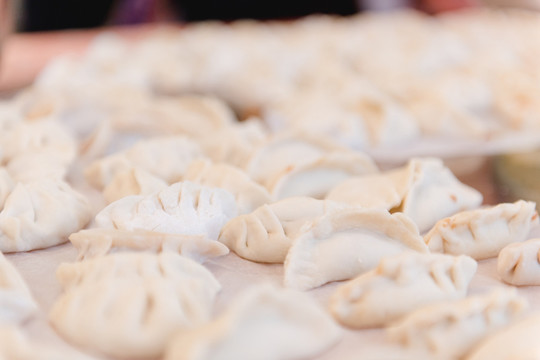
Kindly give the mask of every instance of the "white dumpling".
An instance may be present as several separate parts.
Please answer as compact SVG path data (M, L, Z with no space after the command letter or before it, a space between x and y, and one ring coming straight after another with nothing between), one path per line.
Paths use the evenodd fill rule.
M168 342L178 330L202 324L210 319L214 300L221 286L208 270L194 261L171 252L165 252L160 254L140 253L118 253L70 264L65 263L60 265L57 271L57 277L64 289L64 293L57 299L50 312L49 319L54 328L65 338L74 344L117 357L136 359L160 356Z
M224 189L208 187L185 181L173 184L161 191L147 196L132 195L118 200L110 204L95 216L96 227L108 229L133 230L139 229L167 233L193 235L206 235L209 239L217 240L220 232L225 223L237 215L237 210L234 196Z
M110 183L116 172L123 170L128 170L134 167L140 167L154 175L159 177L168 183L173 183L179 181L185 173L186 169L193 160L204 156L198 144L192 140L183 136L165 136L161 137L154 137L147 140L140 140L131 147L122 151L95 161L88 166L84 171L86 179L96 188L101 189Z
M169 186L166 182L157 176L141 168L130 168L132 169L121 170L115 173L111 180L104 189L103 192L104 197L108 204L125 197L131 195L149 195L159 191Z
M448 168L444 166L442 160L435 158L426 159L412 159L402 172L407 175L404 179L406 183L406 192L401 205L396 210L408 215L417 225L421 233L428 230L439 220L461 211L477 208L482 202L483 198L480 192L460 182Z
M279 360L308 359L318 355L334 345L342 336L342 331L325 311L311 298L304 294L288 290L279 289L266 285L258 285L240 295L227 311L215 320L201 327L179 332L176 337L170 344L165 356L165 360L219 360L240 359Z
M497 264L497 272L501 279L510 284L519 286L536 285L540 285L540 239L536 238L522 242L512 243L503 248L498 255Z
M245 214L251 212L260 206L271 202L271 197L268 191L261 185L252 180L245 172L233 166L222 163L212 163L211 161L202 159L192 162L189 166L183 179L186 181L191 181L205 186L218 187L227 190L235 196L239 214Z
M0 325L20 323L37 313L38 307L25 281L13 265L4 256L0 251Z
M15 182L14 181L8 172L4 167L0 167L0 212L3 209L5 201L15 186Z
M444 302L431 305L416 310L388 328L390 338L400 343L408 349L417 348L424 350L431 358L442 359L461 359L482 339L516 320L523 315L528 308L528 303L524 298L518 295L515 289L498 289L487 294L468 297L464 299L450 302Z
M323 155L330 151L339 150L344 150L338 145L319 137L304 135L297 135L293 133L276 136L271 138L257 148L250 158L246 166L246 171L252 179L264 185L279 173L284 170L315 161Z
M11 159L6 165L7 170L15 181L27 183L27 182L38 181L45 178L49 178L55 180L64 180L69 169L69 164L63 159L63 155L58 152L46 152L29 152L18 155Z
M294 239L302 233L301 229L312 221L321 216L335 210L345 207L339 203L305 197L292 197L270 204L265 204L249 214L241 215L230 220L223 228L218 240L226 245L237 254L243 258L256 262L275 263L283 263Z
M398 192L393 181L388 177L386 173L378 173L376 174L367 174L363 176L349 178L339 183L330 190L326 197L327 200L335 201L345 203L352 205L374 208L380 208L390 210L399 205L402 201L402 197Z
M495 257L503 247L513 242L520 242L526 239L532 226L539 224L538 215L535 209L535 203L520 200L514 203L505 203L490 207L461 212L451 217L441 220L425 235L424 240L431 251L442 252L456 255L465 254L477 259Z
M233 123L219 131L206 134L203 138L199 138L198 141L207 156L216 162L224 162L244 169L252 152L268 138L268 132L259 118L251 118L240 122Z
M335 318L344 325L355 328L362 328L383 326L423 306L440 301L457 299L465 297L468 286L476 271L477 267L476 261L468 256L462 255L457 257L441 254L423 254L411 252L383 258L375 269L367 273L361 275L339 287L330 300L330 309Z
M49 247L65 242L70 234L83 228L91 219L90 207L86 198L74 190L66 182L50 179L45 179L26 184L18 183L5 201L4 208L0 213L0 251L4 252L27 251Z
M527 360L538 359L540 355L540 344L538 341L538 335L540 332L540 313L529 314L525 319L516 322L508 326L485 339L468 354L465 358L467 360Z
M17 124L11 129L0 134L0 147L4 162L8 162L15 157L25 153L54 152L61 158L64 164L68 165L75 157L77 153L77 148L75 138L60 124L54 121L35 121L31 122L21 122Z
M428 252L427 246L423 242L416 226L411 220L401 213L391 215L388 211L381 209L350 208L332 212L317 219L309 229L295 239L288 253L285 261L284 282L287 287L306 290L322 285L328 282L350 279L362 273L375 268L382 257L412 250L423 252Z
M19 328L12 326L0 326L0 359L5 360L97 360L97 359L64 346L57 348L43 343L30 340L25 335Z
M363 153L352 151L334 151L324 155L313 161L295 166L291 166L277 173L272 180L267 182L267 186L271 193L274 199L278 200L294 196L308 196L321 199L325 197L332 188L341 182L350 177L373 173L378 171L378 170L372 159Z
M71 242L78 251L78 260L83 260L115 252L126 251L142 251L155 253L169 251L175 252L199 262L203 262L207 259L226 255L229 251L226 246L214 240L208 239L201 235L166 234L153 231L141 230L134 230L130 231L126 230L94 228L80 231L69 236Z

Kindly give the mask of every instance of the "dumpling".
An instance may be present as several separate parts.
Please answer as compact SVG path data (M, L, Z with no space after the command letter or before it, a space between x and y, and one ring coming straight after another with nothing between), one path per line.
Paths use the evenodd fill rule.
M118 171L124 170L128 170L134 167L139 167L162 179L168 183L173 183L179 181L185 173L186 169L192 161L205 156L197 143L183 136L164 136L162 137L154 137L147 140L141 140L131 147L122 151L95 161L88 166L84 171L85 176L88 182L98 189L104 188L113 178Z
M321 199L325 197L330 190L335 186L346 179L355 176L377 172L378 170L373 161L365 154L350 150L352 151L336 151L326 154L311 162L289 167L276 174L273 179L267 182L267 186L271 193L274 199L278 200L294 196L308 196Z
M52 325L62 336L72 343L113 356L134 359L160 356L166 345L176 332L183 328L199 325L209 320L216 295L220 288L219 283L207 269L192 260L171 252L165 252L160 254L140 253L117 253L75 263L60 265L57 271L57 277L64 289L64 293L58 298L51 310L49 318Z
M438 303L421 308L411 313L400 321L392 325L388 330L390 338L400 343L407 348L419 348L425 350L431 358L442 359L462 359L479 341L521 317L529 307L526 299L518 295L515 289L498 289L487 294L468 297L462 300Z
M369 208L380 208L390 210L399 205L402 201L402 196L398 192L393 181L386 173L379 173L375 174L367 174L362 176L352 177L341 182L332 188L326 196L327 200L335 201Z
M510 325L483 340L469 355L464 358L467 360L528 360L537 359L540 354L540 344L538 341L538 335L540 332L540 313L535 313L529 315L525 318Z
M166 182L160 178L141 168L130 168L132 169L121 170L115 173L111 180L104 189L103 192L104 197L108 204L125 197L131 195L149 195L164 189L169 186Z
M317 219L310 228L294 240L285 260L284 277L284 283L288 287L304 290L308 290L329 282L349 279L376 267L382 257L412 250L425 253L429 251L423 242L415 224L403 214L397 213L392 215L385 210L378 209L350 208L330 213Z
M0 212L3 209L5 201L15 186L15 182L14 181L8 172L4 167L0 167Z
M540 285L540 239L536 238L522 242L512 243L503 248L498 255L497 264L497 272L501 279L510 284L519 286L536 285Z
M535 209L535 203L521 200L514 203L506 203L480 209L461 212L449 218L441 220L425 235L424 240L431 251L442 252L456 255L465 254L477 259L483 259L496 256L502 248L512 242L520 242L526 239L530 231L531 227L539 223L538 215Z
M26 184L18 183L5 201L4 208L0 213L0 251L4 252L27 251L53 246L67 241L68 235L83 228L91 219L90 206L86 198L74 190L66 182L50 179L45 179Z
M231 165L244 169L252 152L266 140L268 136L268 132L259 118L252 118L239 122L233 123L219 131L206 134L203 138L199 138L198 141L202 148L205 154L215 162L225 162Z
M17 124L11 129L0 134L0 147L4 162L7 163L15 157L26 153L53 152L60 157L65 165L69 165L75 157L77 153L77 148L75 138L60 124L54 121L35 121L31 122L21 122Z
M342 337L342 331L325 311L312 299L304 294L288 290L278 289L265 284L253 287L241 295L225 313L215 320L203 326L189 330L180 331L167 349L165 360L219 360L240 359L279 360L308 359L318 355L334 345Z
M223 189L207 187L190 182L178 182L157 193L146 196L131 195L118 200L112 203L95 216L95 227L109 229L132 230L137 229L176 234L197 235L204 235L213 240L217 240L222 227L229 220L237 215L237 210L234 196L229 192Z
M294 239L302 233L301 229L312 221L321 216L345 207L339 203L305 197L292 197L270 204L265 204L249 214L241 215L230 220L223 228L218 240L223 243L241 257L255 262L278 263L283 263Z
M309 163L315 161L328 152L336 150L344 150L344 148L330 141L325 140L321 137L305 135L298 135L293 133L276 136L268 140L257 149L251 156L246 166L246 171L251 178L264 185L276 175L284 170L293 168L299 165Z
M38 307L26 283L13 265L4 256L0 251L0 325L20 323L37 313Z
M170 251L175 252L199 262L203 262L207 259L226 255L229 251L226 246L216 241L208 239L201 235L164 234L153 231L141 230L135 230L131 231L114 229L103 229L95 228L80 231L69 236L69 239L79 253L78 260L83 260L115 252L124 251L139 251L152 252L156 253Z
M65 346L59 347L55 347L49 346L44 343L39 343L29 340L21 330L13 326L0 326L0 359L5 360L97 360L97 359L81 353Z
M7 170L15 182L22 182L26 183L34 181L38 181L45 178L49 178L55 180L64 180L69 169L69 167L62 155L58 152L30 152L21 154L11 159L6 165Z
M260 206L271 202L271 197L268 191L261 185L252 180L245 172L233 166L222 163L213 163L207 160L196 160L190 164L183 179L186 181L191 181L205 186L214 187L218 187L229 191L235 196L239 214L245 214L251 212Z
M394 210L403 212L415 222L421 232L428 230L439 220L461 211L477 208L482 202L483 198L480 192L460 182L447 167L445 167L441 159L433 158L425 159L412 159L407 166L403 168L406 191L402 203ZM393 176L399 176L395 172Z
M464 255L457 257L441 254L423 254L410 252L382 259L375 269L367 273L361 275L339 287L332 297L329 305L331 312L338 321L347 326L355 328L364 328L381 326L393 321L420 307L439 301L463 298L466 294L468 286L477 269L476 260Z

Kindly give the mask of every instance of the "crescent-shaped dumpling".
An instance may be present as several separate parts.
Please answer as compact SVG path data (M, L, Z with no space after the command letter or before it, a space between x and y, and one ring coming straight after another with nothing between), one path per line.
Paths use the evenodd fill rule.
M240 295L228 310L217 319L201 327L179 332L169 346L165 358L167 360L217 360L238 359L283 360L306 359L315 357L336 343L342 337L342 331L326 312L310 296L290 290L278 289L265 284L253 287Z
M210 272L200 264L173 252L164 252L160 254L144 253L117 253L79 262L61 264L57 271L57 277L65 290L56 301L49 314L49 319L54 328L65 338L75 344L114 356L133 359L159 357L168 342L179 329L202 324L210 319L214 301L221 286Z
M503 248L498 255L497 264L497 271L502 280L510 284L519 286L536 285L540 285L540 239L536 238L521 242L512 243Z
M539 223L538 215L535 209L535 203L520 200L514 203L504 203L495 206L461 212L451 217L441 220L425 235L424 239L431 251L442 252L456 255L465 254L477 259L483 259L497 256L500 250L505 246L513 242L520 242L526 239L532 227Z
M223 228L218 240L226 245L237 254L246 259L257 262L274 263L283 263L294 239L302 233L302 228L317 218L332 211L340 210L345 206L336 202L315 199L308 197L292 197L269 204L265 204L249 214L241 215L230 220Z
M376 268L368 273L362 274L338 288L332 297L330 303L330 309L335 318L344 325L355 328L361 328L382 326L403 316L409 312L426 305L441 301L463 298L466 294L468 286L477 269L476 260L464 255L457 257L441 254L426 254L410 252L382 259Z
M318 219L313 223L312 227L294 241L286 257L285 266L284 282L287 287L305 290L311 289L329 282L349 279L376 267L382 257L413 250L427 254L428 250L421 237L416 226L411 220L401 213L391 214L386 210L378 209L350 208L330 213Z

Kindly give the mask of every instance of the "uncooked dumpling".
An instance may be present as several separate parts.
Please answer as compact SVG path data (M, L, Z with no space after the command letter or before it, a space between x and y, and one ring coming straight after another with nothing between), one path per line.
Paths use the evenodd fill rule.
M427 254L428 250L421 237L416 226L411 220L401 213L391 215L387 210L377 209L351 208L330 213L316 220L311 227L294 240L285 260L285 286L293 288L307 290L329 282L349 279L376 267L382 257L413 250Z
M130 148L95 161L88 166L85 170L85 178L96 188L101 189L105 187L113 178L115 174L119 171L132 169L134 167L139 167L162 179L168 183L173 183L179 181L185 173L186 169L193 160L204 156L198 144L189 138L182 136L166 136L162 137L154 137L147 140L140 140L135 145Z
M534 313L490 336L481 342L465 359L468 360L526 360L538 359L540 356L540 344L538 341L538 335L540 332L540 313Z
M160 178L141 168L130 168L132 169L121 170L116 173L104 189L103 192L104 197L107 203L111 203L126 196L133 195L149 195L159 191L167 187L168 185L165 181Z
M124 251L142 251L155 253L169 251L175 252L197 261L203 262L207 259L226 255L229 251L226 246L216 241L208 239L201 235L166 234L153 231L141 230L135 230L131 231L114 229L107 229L93 228L95 229L82 230L69 236L69 239L74 246L79 251L78 260L83 260L115 252Z
M438 303L421 308L411 313L388 329L390 337L399 342L408 349L417 348L425 350L431 358L442 359L461 359L482 339L516 320L523 315L528 308L526 299L518 295L515 289L497 289L487 294L468 297L464 299L455 301Z
M223 225L237 214L236 203L233 195L224 189L206 187L187 181L174 184L157 193L146 196L132 195L113 202L96 215L95 221L96 227L108 229L133 230L140 229L165 233L195 235L204 235L216 241Z
M30 291L24 280L13 265L4 256L0 251L0 325L19 323L25 320L31 316L37 313L38 307L32 296Z
M383 326L423 306L440 301L457 299L465 297L468 286L476 271L477 265L476 260L464 255L457 257L441 254L423 254L410 252L396 256L383 258L375 269L367 273L361 275L339 287L330 300L330 309L335 318L344 325L355 328L362 328Z
M256 181L264 185L282 171L293 168L299 165L309 163L315 161L328 152L338 150L344 150L344 148L330 141L325 140L321 137L293 134L285 134L273 137L256 149L250 158L246 166L246 172Z
M535 209L535 203L521 200L514 203L506 203L480 209L461 212L451 217L439 221L427 235L423 238L431 251L443 252L456 255L465 254L477 259L483 259L496 256L502 248L510 243L524 241L529 234L531 227L539 223L538 216Z
M330 190L335 186L346 179L355 176L377 172L378 170L373 161L366 155L362 153L350 150L351 151L336 151L323 155L314 161L289 167L276 174L273 179L267 182L267 186L271 193L274 199L278 200L294 196L308 196L320 199L325 197Z
M209 320L216 295L220 288L219 283L207 269L194 261L172 252L165 252L160 254L140 253L117 253L75 263L60 265L57 271L57 277L64 289L64 293L57 299L49 315L50 322L63 337L74 344L117 357L134 359L158 357L174 334L180 329L199 325Z
M66 346L59 347L55 347L29 340L21 330L14 326L0 326L0 359L5 360L98 360L95 358L71 349Z
M62 181L49 179L45 179L26 184L18 183L5 201L4 208L0 213L0 251L6 252L27 251L49 247L65 242L70 234L83 228L90 220L91 216L89 204L86 198L74 190L66 183Z
M374 208L380 208L390 210L400 204L402 200L402 196L398 192L393 181L389 177L386 173L379 173L375 174L367 174L363 176L353 177L343 181L331 189L325 199L359 206Z
M497 271L502 280L510 284L519 286L536 285L540 285L540 239L536 238L522 242L518 242L510 244L503 248L498 255L497 264Z
M0 211L2 211L6 199L11 192L15 186L15 182L14 181L10 175L4 167L0 167Z
M230 220L222 229L219 240L240 256L251 261L273 263L283 263L294 239L302 233L301 229L310 222L321 216L333 211L344 208L342 204L330 201L319 200L308 197L292 197L270 204L265 204L249 214L241 215Z
M170 345L165 356L165 360L224 360L237 359L282 360L306 359L315 357L333 345L340 339L342 332L327 313L312 299L304 294L289 290L278 289L267 285L258 285L242 294L224 314L215 320L203 326L192 330L180 331Z
M403 170L406 191L401 205L395 210L400 211L409 216L417 225L421 233L428 230L439 220L461 211L477 208L482 202L483 198L480 192L460 182L444 164L441 159L433 158L425 159L412 159ZM394 172L393 176L398 176L398 173Z
M211 161L202 159L192 162L188 168L184 177L184 181L191 181L205 186L222 188L230 192L235 196L239 214L245 214L251 212L260 206L271 202L271 197L268 191L261 185L252 180L245 172L233 166L222 163L212 163Z

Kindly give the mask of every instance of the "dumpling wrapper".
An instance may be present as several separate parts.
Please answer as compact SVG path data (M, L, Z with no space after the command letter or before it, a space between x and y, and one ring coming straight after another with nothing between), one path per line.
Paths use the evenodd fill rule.
M184 177L184 181L191 181L205 186L222 188L232 193L235 197L238 208L238 213L243 214L250 213L260 206L271 202L272 198L266 188L252 180L245 172L233 166L222 163L212 163L211 161L202 159L193 161L188 168Z
M284 282L287 287L304 290L308 290L332 281L347 280L375 268L382 257L396 254L406 251L428 252L427 246L423 242L416 226L411 220L401 213L391 214L387 210L377 209L350 208L330 213L314 221L312 226L294 240L285 260Z
M125 197L131 195L149 195L164 189L169 186L166 182L160 178L141 168L130 168L132 169L121 170L115 173L111 180L104 189L103 192L104 197L108 204Z
M94 228L80 231L69 236L71 242L78 251L78 260L85 260L117 252L126 251L140 251L157 253L170 251L178 253L184 256L201 263L207 259L222 256L229 253L229 249L224 245L217 241L208 239L201 235L167 234L144 230L136 230L130 231L126 230Z
M497 264L497 272L501 279L507 283L519 286L540 285L540 239L536 238L522 242L512 243L503 248L498 255Z
M85 197L73 189L66 183L62 181L49 179L44 179L26 184L18 183L6 199L3 209L0 213L0 251L5 252L27 251L49 247L66 242L70 234L83 228L90 220L91 216L90 205Z
M403 212L415 222L421 232L427 231L439 220L461 211L477 208L482 203L483 197L480 192L460 182L447 167L445 167L441 159L433 158L425 159L412 159L406 167L402 169L406 191L401 205L394 210ZM400 176L395 171L392 176Z
M535 209L535 203L520 200L514 203L505 203L490 207L461 212L451 217L441 220L425 235L424 240L431 251L448 253L456 255L465 254L479 260L497 256L502 248L512 242L520 242L526 239L532 226L539 224L538 215Z
M398 193L394 183L385 172L376 174L367 174L363 176L349 178L341 182L332 188L328 193L326 199L328 200L345 203L352 205L370 208L379 208L389 210L399 205L402 201L402 195Z
M538 341L538 335L540 332L540 314L536 312L527 316L526 318L515 323L490 336L481 342L469 355L465 357L465 360L527 360L538 359L540 356L540 344Z
M43 151L39 152L29 152L18 155L12 158L6 166L7 169L14 181L26 183L41 180L47 178L60 181L65 179L68 172L69 163L67 164L61 153L52 151Z
M377 172L378 170L372 159L363 153L352 151L336 151L326 154L311 162L289 167L276 174L272 180L267 182L267 186L271 193L274 199L278 200L294 196L308 196L320 199L324 198L331 189L338 184L348 178L355 176Z
M183 328L199 325L210 319L214 300L221 286L208 270L194 261L172 252L165 252L160 254L140 253L117 253L75 263L65 263L58 266L57 277L64 289L64 293L57 299L50 312L49 319L54 328L66 339L74 344L117 357L135 359L157 357L161 355L169 341L177 331Z
M97 228L128 230L135 230L139 229L164 233L194 235L204 235L213 240L217 240L222 227L229 220L237 215L236 203L233 195L224 189L212 188L185 181L173 184L161 191L147 196L132 195L118 200L110 204L95 216L95 224Z
M84 171L84 175L89 183L98 189L102 189L110 183L114 176L119 171L131 170L134 167L139 167L162 179L169 184L180 181L190 163L194 160L204 156L200 147L195 141L183 136L160 136L138 141L132 147L92 162Z
M408 349L415 348L424 349L430 358L443 359L461 359L478 343L484 338L503 328L523 316L528 308L526 299L518 295L516 289L505 289L501 288L486 294L468 297L461 300L449 302L444 302L426 306L411 313L396 323L392 324L387 330L390 338L400 343Z
M230 220L223 228L218 240L243 258L251 261L269 263L283 263L294 239L302 233L301 229L312 221L321 216L345 207L339 203L323 200L319 200L308 197L292 197L269 204L262 205L250 214L241 215Z
M201 327L179 332L175 339L171 342L164 360L218 360L241 359L278 360L308 359L318 355L334 345L342 336L342 331L327 313L310 297L294 291L274 288L268 285L259 285L251 288L240 296L220 317Z
M442 254L425 254L410 252L396 256L384 257L374 270L361 275L339 287L331 298L329 307L331 312L340 323L353 328L365 328L382 326L396 320L410 312L426 305L441 301L465 298L468 286L478 268L475 260L465 255L456 257Z
M0 167L0 212L3 209L5 201L10 193L11 193L15 186L15 182L14 181L8 172L4 167Z
M38 313L38 306L33 297L25 281L13 265L4 256L0 251L0 325L20 323Z
M43 343L39 343L29 340L21 330L13 326L0 326L0 359L4 360L97 360L97 359L64 346L60 348L51 347Z
M345 150L342 146L336 144L330 141L324 140L321 136L317 137L304 134L287 133L287 134L276 136L269 139L264 143L259 146L251 156L246 166L246 171L250 177L259 183L265 185L270 181L278 174L284 170L315 161L328 152L338 150Z

